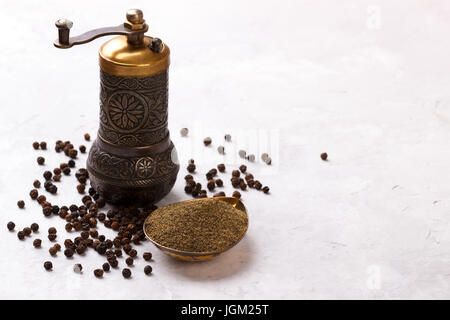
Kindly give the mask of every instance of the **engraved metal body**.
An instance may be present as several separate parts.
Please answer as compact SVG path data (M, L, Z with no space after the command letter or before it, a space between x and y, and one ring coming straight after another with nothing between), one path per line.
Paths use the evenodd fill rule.
M179 167L174 146L170 139L168 127L168 72L170 51L168 47L158 39L142 35L148 29L140 9L127 12L127 19L123 26L96 29L75 37L69 37L70 20L58 20L59 38L55 42L55 46L62 48L69 48L77 44L85 43L104 35L123 34L107 42L102 46L99 53L100 65L100 117L98 135L91 148L87 162L87 167L92 187L110 203L143 205L157 202L171 190L176 180Z

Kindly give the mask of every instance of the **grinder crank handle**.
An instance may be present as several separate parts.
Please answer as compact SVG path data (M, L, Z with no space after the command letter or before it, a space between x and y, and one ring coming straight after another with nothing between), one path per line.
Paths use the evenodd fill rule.
M95 39L103 36L116 35L125 35L129 36L131 35L142 34L148 31L148 25L144 24L143 28L139 30L133 30L129 28L124 24L119 25L114 27L105 27L91 30L84 33L78 36L70 37L70 29L73 25L72 21L65 19L59 19L55 24L58 29L58 39L56 39L54 43L55 47L64 49L72 47L72 46L87 43Z

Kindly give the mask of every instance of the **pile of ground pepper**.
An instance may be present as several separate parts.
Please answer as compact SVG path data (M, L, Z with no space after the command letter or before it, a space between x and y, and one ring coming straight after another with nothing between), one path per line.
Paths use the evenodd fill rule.
M204 199L199 200L172 204L155 211L150 215L145 226L146 233L155 241L163 246L178 250L192 252L211 252L220 251L231 246L241 238L247 227L248 223L248 218L245 213L235 208L230 204L220 200Z

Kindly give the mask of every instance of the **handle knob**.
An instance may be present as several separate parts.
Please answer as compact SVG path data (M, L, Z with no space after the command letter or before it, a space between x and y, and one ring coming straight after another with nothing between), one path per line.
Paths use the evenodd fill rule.
M58 39L60 44L65 45L69 45L70 30L73 26L73 22L67 19L58 19L55 24L58 29Z

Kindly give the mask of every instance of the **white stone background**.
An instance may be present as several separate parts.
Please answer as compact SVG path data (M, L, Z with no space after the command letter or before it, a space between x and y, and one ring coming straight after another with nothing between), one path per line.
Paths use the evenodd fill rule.
M0 217L0 298L57 298L172 299L193 298L242 299L341 298L450 298L450 182L449 178L450 138L449 56L450 4L446 1L233 1L29 1L1 1L0 88L0 201L2 205ZM159 205L189 198L183 192L186 161L192 157L197 160L199 181L210 167L224 160L230 170L241 163L235 155L239 147L258 154L269 149L275 162L270 168L258 162L248 166L271 190L270 196L251 190L242 194L250 215L250 228L244 240L224 255L205 263L181 263L161 253L148 242L138 247L138 252L153 251L153 275L147 278L142 271L145 262L138 258L131 280L124 280L119 270L109 272L99 281L91 272L105 261L91 249L85 256L67 260L62 253L50 259L46 229L56 225L61 243L66 237L63 220L56 217L47 220L28 195L33 180L44 172L34 161L38 154L47 158L45 169L51 169L65 158L51 149L58 138L81 144L85 131L94 136L98 125L98 79L97 50L106 38L68 50L58 50L51 45L57 34L54 21L61 16L74 20L73 36L92 28L121 24L127 8L141 7L150 26L148 34L159 37L171 47L169 124L182 166L175 188ZM21 242L5 226L12 219L19 229L38 221L44 249L34 250L31 238ZM50 201L62 205L80 201L75 191L75 179L63 177L56 196L49 196ZM30 148L33 141L47 140L50 150L41 153ZM74 263L81 262L86 270L81 276L71 270ZM207 135L213 136L213 147L205 149L201 140ZM53 260L54 270L46 273L41 265L46 260ZM181 138L178 132L183 126L192 129L189 138ZM221 143L228 152L225 160L214 150ZM18 199L26 200L26 210L19 210L15 204ZM224 144L222 134L232 133L233 143ZM226 194L232 193L228 175L224 175ZM330 161L322 162L319 155L326 150ZM86 156L82 155L77 166L83 166Z

